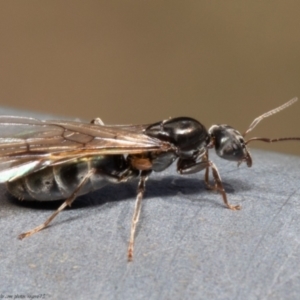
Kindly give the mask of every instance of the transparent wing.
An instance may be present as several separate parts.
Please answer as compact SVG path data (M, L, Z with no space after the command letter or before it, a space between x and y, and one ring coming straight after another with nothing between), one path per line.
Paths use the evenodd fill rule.
M123 125L109 126L78 122L66 121L41 121L37 119L24 117L0 116L0 182L12 181L13 180L52 165L56 165L83 157L97 155L130 154L134 154L149 151L166 151L171 148L170 144L144 135L143 130L149 125Z

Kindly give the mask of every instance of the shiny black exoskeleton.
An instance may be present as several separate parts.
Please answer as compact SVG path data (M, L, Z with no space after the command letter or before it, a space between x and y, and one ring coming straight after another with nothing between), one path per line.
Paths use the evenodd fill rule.
M97 171L89 178L81 188L77 195L81 195L100 188L109 183L116 183L129 180L138 176L139 172L143 170L159 172L165 170L177 159L177 169L180 174L190 174L198 172L210 166L210 163L207 158L207 149L214 145L217 153L221 157L228 160L241 161L246 159L248 155L243 138L238 131L226 125L215 125L211 127L209 131L197 120L187 117L179 117L160 122L155 123L147 127L143 132L147 136L169 143L172 147L167 151L158 151L142 153L143 160L147 160L147 164L142 166L139 162L141 161L140 155L130 154L127 158L122 155L100 155L76 160L72 162L46 168L42 170L16 180L7 183L7 187L12 194L21 199L45 201L66 198L70 197L85 175L92 168Z
M160 171L166 168L178 157L177 167L180 174L189 174L199 172L199 159L205 152L210 141L210 135L204 126L196 120L188 117L180 117L167 120L168 121L159 122L149 126L145 131L148 136L168 142L174 146L176 150L170 153L169 157L165 157L164 152L154 159L154 165L157 161L161 160L165 162L165 167L158 170ZM158 171L154 167L153 171Z
M165 141L169 142L175 145L178 149L178 155L181 157L196 155L200 148L202 150L210 141L210 137L205 127L201 123L194 119L187 117L179 117L177 118L173 118L165 121L159 122L149 126L144 132L146 135Z
M19 198L27 198L39 200L54 199L64 197L68 198L43 224L18 236L22 239L37 232L46 227L54 219L57 214L72 203L77 196L101 187L109 182L116 183L139 177L136 201L131 227L128 255L129 260L133 259L134 236L141 209L141 203L145 190L145 182L152 171L159 172L164 170L177 160L177 170L179 174L191 174L205 170L205 182L208 188L220 192L225 205L232 210L240 209L239 205L234 206L229 203L217 168L213 162L209 160L208 150L214 147L218 156L229 161L245 162L249 168L252 164L252 159L247 147L248 143L255 140L267 142L273 142L291 140L300 140L298 137L272 139L255 137L245 141L244 137L263 119L287 107L296 102L298 98L294 98L286 103L256 118L243 135L238 131L227 125L213 125L208 130L197 120L187 117L174 118L148 125L105 126L100 119L95 119L90 127L82 125L57 122L45 124L53 131L57 131L62 128L69 133L64 137L67 142L74 142L72 136L76 140L77 135L85 141L78 154L87 150L86 143L91 143L88 150L95 154L78 157L48 166L43 169L15 178L18 170L13 169L8 173L4 170L5 179L10 173L13 180L7 180L8 189ZM44 126L43 122L29 119L28 122L40 126ZM214 185L209 184L209 174L212 170ZM94 145L99 147L101 154L94 149ZM19 172L28 171L22 167ZM38 129L36 134L42 133ZM45 129L45 136L49 133ZM16 125L21 122L17 119Z
M246 144L243 137L240 132L230 126L226 125L213 125L209 130L210 136L213 142L214 147L218 156L224 159L231 161L235 161L240 163L245 160L249 168L252 166L252 160L250 154L246 147Z
M151 168L155 171L161 171L166 168L178 157L177 169L180 174L189 174L196 173L208 167L207 154L207 149L214 147L218 156L227 160L241 162L245 160L250 167L252 162L249 152L246 147L244 139L238 131L227 125L213 125L208 132L204 125L194 119L187 117L180 117L165 121L159 122L149 126L144 132L149 136L168 142L175 146L176 150L168 155L162 153L153 159L153 163L160 161L160 168Z

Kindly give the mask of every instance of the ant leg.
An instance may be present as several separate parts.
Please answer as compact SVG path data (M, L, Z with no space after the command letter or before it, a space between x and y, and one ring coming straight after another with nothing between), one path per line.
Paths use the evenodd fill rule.
M140 176L140 180L138 185L136 203L135 201L135 206L133 215L131 225L130 237L128 249L128 261L133 261L134 243L135 233L137 224L139 219L141 208L141 204L145 190L145 183L151 171L142 171Z
M215 190L217 189L217 185L215 183L215 186L212 186L209 182L209 166L207 166L205 172L205 176L204 178L205 184L207 188L207 189L211 190Z
M205 182L208 187L212 190L215 190L221 193L224 203L229 209L236 210L240 209L240 206L238 205L235 206L230 204L227 199L227 196L222 183L221 178L218 171L216 166L215 165L212 161L208 160L208 156L203 156L202 161L198 161L180 159L178 160L177 169L178 172L183 175L186 174L191 174L199 172L205 169ZM211 168L215 184L213 187L209 183L209 168Z
M224 188L222 183L221 178L217 169L217 168L213 162L209 161L208 160L208 165L207 169L210 167L212 170L213 175L215 183L215 187L212 189L219 191L221 194L223 198L224 203L229 209L233 210L237 210L241 209L241 206L239 205L235 205L237 206L232 205L228 202L226 192Z
M209 165L207 165L205 170L205 174L204 178L205 184L207 189L215 191L217 190L217 186L216 182L214 186L209 183ZM208 151L206 151L205 158L204 156L203 161L209 161Z
M71 205L76 198L78 193L80 190L91 176L95 173L95 169L91 169L84 177L80 183L69 198L47 219L44 223L38 226L31 230L21 234L17 237L20 239L24 239L22 238L28 237L40 231L49 225L49 224L62 210L68 206L72 206Z

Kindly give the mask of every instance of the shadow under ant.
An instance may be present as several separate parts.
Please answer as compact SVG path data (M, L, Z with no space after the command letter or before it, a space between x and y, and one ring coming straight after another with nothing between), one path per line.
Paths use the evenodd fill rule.
M211 191L206 188L205 181L198 178L172 176L159 177L158 179L150 177L146 185L146 190L144 198L169 197L173 197L180 194L189 196L196 194L207 193ZM106 203L116 202L130 200L134 200L136 196L137 180L132 180L134 181L117 184L109 184L100 189L78 197L72 204L71 209L83 208L87 208L91 206L95 206L102 205ZM65 201L65 199L48 201L29 201L27 200L21 201L6 192L9 203L10 202L17 206L31 208L41 210L54 210ZM251 189L247 184L236 179L230 179L230 182L223 182L223 186L227 194L231 194L237 191L241 191ZM211 192L213 194L219 194L216 192Z

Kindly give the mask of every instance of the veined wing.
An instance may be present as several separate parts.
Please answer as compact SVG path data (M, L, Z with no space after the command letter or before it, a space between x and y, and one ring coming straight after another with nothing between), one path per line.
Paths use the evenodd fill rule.
M55 165L83 157L97 155L134 154L151 151L166 151L172 148L171 144L146 136L142 131L149 125L107 125L97 125L88 123L56 120L42 121L32 118L22 117L0 116L0 182L12 181L13 180L44 168L51 165Z

